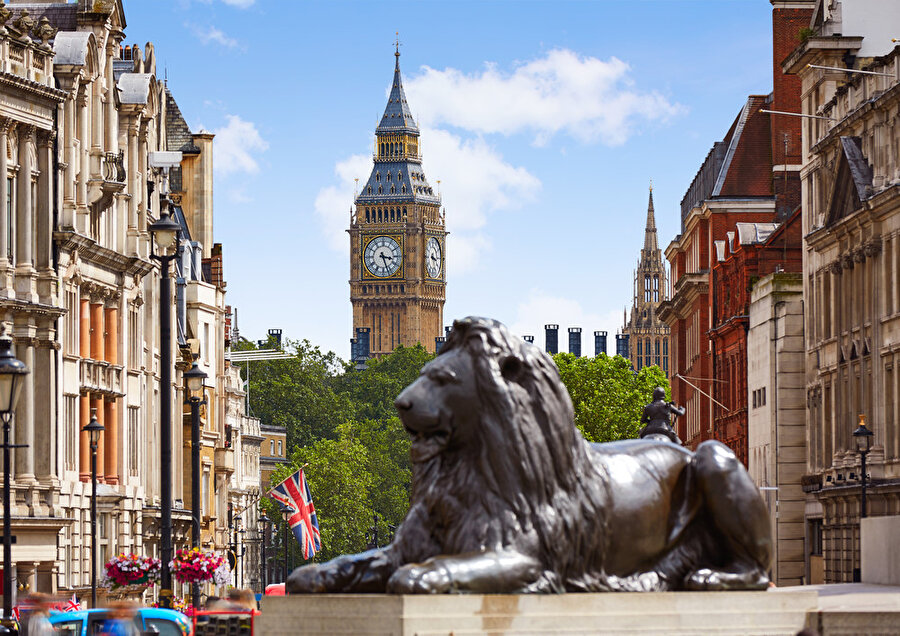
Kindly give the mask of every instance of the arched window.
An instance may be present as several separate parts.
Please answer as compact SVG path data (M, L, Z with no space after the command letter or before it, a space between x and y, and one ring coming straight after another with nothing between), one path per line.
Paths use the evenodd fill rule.
M392 176L390 172L389 171L386 175L386 178L388 182L390 182L392 178Z
M283 448L282 441L279 440L278 443L278 456L282 456L283 454Z
M401 193L405 194L406 192L406 186L404 185L402 186L401 187Z
M367 193L370 194L372 193L372 188L373 187L369 186L367 188Z
M379 182L380 182L380 173L378 172L376 172L376 181Z
M399 143L401 144L398 144L399 152L399 154L403 155L403 143Z
M393 194L395 193L395 186L393 185L391 185L390 189L390 193Z
M370 222L370 215L369 210L370 209L366 208L365 213L366 223Z
M275 442L274 440L270 440L270 455L273 456L275 455Z
M383 187L379 185L378 188L378 193L381 194L383 193Z

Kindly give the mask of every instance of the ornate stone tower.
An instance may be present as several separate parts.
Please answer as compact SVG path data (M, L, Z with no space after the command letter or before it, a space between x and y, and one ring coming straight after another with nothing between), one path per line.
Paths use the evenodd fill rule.
M368 328L369 355L379 356L391 353L398 345L411 346L420 343L433 353L437 338L443 336L443 309L446 283L445 222L440 198L425 179L420 151L419 130L411 114L402 85L398 46L392 87L384 114L376 130L374 165L370 176L356 198L350 226L350 280L354 335L361 335Z
M626 314L623 334L628 335L629 349L629 358L636 370L646 366L658 365L668 375L669 341L669 327L657 317L657 308L662 301L666 300L667 281L665 268L658 242L651 186L650 190L645 233L645 241L635 273L634 282L634 296L630 319Z

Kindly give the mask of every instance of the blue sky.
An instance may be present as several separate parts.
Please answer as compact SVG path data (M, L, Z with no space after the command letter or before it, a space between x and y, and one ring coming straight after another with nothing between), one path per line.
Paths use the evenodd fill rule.
M384 109L392 76L394 33L400 31L403 79L411 108L421 124L425 174L442 192L448 226L446 322L474 313L500 319L542 345L545 322L584 328L583 351L593 353L593 330L608 330L611 351L624 307L631 304L633 270L642 244L650 179L662 249L678 232L680 200L712 144L721 139L749 94L768 94L772 86L771 5L767 0L645 0L489 2L303 2L292 0L125 0L127 44L154 41L160 77L165 76L190 127L216 132L215 237L224 247L228 302L238 308L241 334L256 340L271 326L347 358L351 333L347 229L355 176L364 182L370 171L374 127Z

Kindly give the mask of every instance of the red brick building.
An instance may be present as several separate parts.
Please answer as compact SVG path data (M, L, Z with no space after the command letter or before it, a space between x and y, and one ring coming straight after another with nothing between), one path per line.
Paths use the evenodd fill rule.
M748 466L748 392L747 335L749 328L750 298L754 283L760 278L777 271L802 272L802 265L800 208L783 224L769 223L736 223L735 231L727 233L727 240L715 240L716 263L711 270L711 319L713 326L709 333L711 345L713 377L716 381L712 383L713 411L712 437L723 442L733 449L744 464Z
M809 25L815 1L773 1L773 92L768 95L750 95L723 140L714 144L681 202L681 233L670 243L665 252L670 264L672 287L670 298L658 310L659 317L670 326L670 374L673 399L686 407L686 416L678 421L678 433L691 448L707 438L727 439L744 449L742 456L746 463L746 345L737 348L739 332L720 342L730 352L723 357L716 354L713 333L728 333L724 323L736 316L725 305L727 298L710 274L717 262L716 241L729 241L729 233L736 233L738 223L781 223L789 219L800 203L799 171L801 160L800 118L760 112L769 111L800 112L800 87L796 79L782 74L780 64L800 42L800 30ZM735 400L732 406L743 405L743 424L724 420L721 427L715 427L715 395L728 390ZM749 280L751 273L736 270L731 276ZM743 393L739 378L732 375L735 369L743 368Z

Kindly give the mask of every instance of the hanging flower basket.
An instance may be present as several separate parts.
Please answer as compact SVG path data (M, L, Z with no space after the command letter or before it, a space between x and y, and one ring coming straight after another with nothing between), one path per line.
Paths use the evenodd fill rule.
M197 548L189 550L177 550L175 557L170 564L170 568L176 580L182 583L198 583L213 580L217 570L224 565L227 569L227 563L224 557L211 553L203 553Z
M160 580L161 563L159 559L131 554L121 554L107 561L104 567L104 571L100 583L101 587L108 587L114 590L121 588L147 588Z

